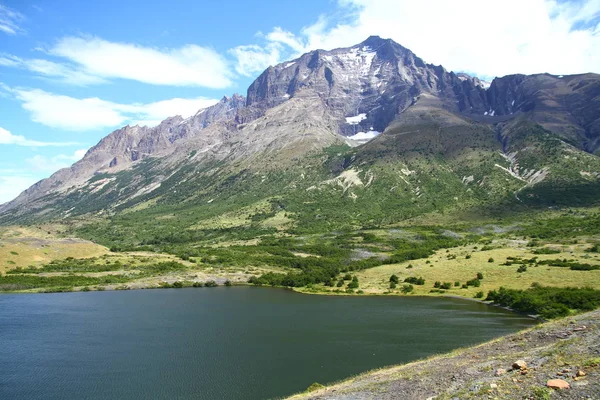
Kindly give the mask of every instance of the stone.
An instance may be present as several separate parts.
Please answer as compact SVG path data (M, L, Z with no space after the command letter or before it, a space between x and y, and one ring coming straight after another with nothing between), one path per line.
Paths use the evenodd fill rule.
M570 384L564 380L560 379L552 379L547 382L547 387L554 389L568 389L570 388Z
M498 387L498 385L494 383L492 383L491 385L490 383L490 388L493 389L497 389Z
M523 370L527 369L527 365L525 361L523 360L516 360L512 365L512 369L515 370Z
M578 370L576 374L577 377L582 377L586 376L586 373L582 370Z
M503 375L507 372L506 369L500 368L495 371L495 376L499 376Z

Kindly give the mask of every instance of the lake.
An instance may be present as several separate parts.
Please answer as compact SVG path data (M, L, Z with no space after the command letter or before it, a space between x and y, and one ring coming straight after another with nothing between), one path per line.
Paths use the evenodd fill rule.
M0 399L117 399L259 399L284 396L306 389L312 382L328 383L371 369L405 362L481 342L531 326L536 323L532 319L480 303L450 298L363 296L345 297L302 295L287 290L255 287L203 288L43 294L1 294L0 302Z

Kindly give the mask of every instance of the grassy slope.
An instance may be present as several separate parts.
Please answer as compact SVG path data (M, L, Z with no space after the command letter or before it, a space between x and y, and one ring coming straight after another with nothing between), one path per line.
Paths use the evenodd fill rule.
M30 265L40 266L55 259L63 259L69 257L80 258L101 256L109 251L105 247L92 242L73 238L67 238L59 236L60 226L44 225L36 227L0 227L0 273L16 267L26 267Z

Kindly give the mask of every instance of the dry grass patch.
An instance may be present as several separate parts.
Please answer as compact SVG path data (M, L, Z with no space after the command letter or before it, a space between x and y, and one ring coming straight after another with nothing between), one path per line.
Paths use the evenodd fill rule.
M550 245L550 247L562 250L557 254L533 254L533 248L525 247L522 243L513 241L504 241L498 244L499 248L484 251L480 250L481 246L465 246L440 250L427 259L410 261L399 264L386 265L358 272L361 289L368 293L381 293L389 291L389 277L394 274L400 279L399 290L406 277L423 277L426 281L424 286L414 285L414 294L424 295L430 293L435 282L451 282L452 288L444 293L468 297L473 297L479 291L487 292L502 286L517 289L528 289L534 281L545 286L568 287L582 287L589 286L600 290L600 270L590 271L574 271L569 269L544 265L538 266L529 266L525 272L518 273L519 264L503 265L509 257L517 257L525 259L536 257L540 260L555 259L567 259L590 264L600 264L600 259L584 251L590 245ZM460 288L469 280L474 279L479 271L484 275L480 287ZM461 286L453 286L458 281Z

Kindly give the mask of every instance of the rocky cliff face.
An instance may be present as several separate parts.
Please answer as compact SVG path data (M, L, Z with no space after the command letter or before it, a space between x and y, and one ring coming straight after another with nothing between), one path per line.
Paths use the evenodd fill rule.
M464 99L463 103L475 104L474 99L485 96L484 86L478 79L447 72L443 67L427 64L409 50L392 41L373 36L356 46L328 51L318 50L305 54L298 59L269 68L248 88L247 107L238 114L238 122L243 123L262 115L266 110L306 91L314 92L324 101L330 111L338 120L339 132L345 136L356 135L360 132L383 132L394 118L417 100L419 93L430 93L445 99L451 108L455 108L456 98ZM477 110L483 110L485 106L482 100L476 103Z

